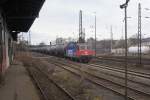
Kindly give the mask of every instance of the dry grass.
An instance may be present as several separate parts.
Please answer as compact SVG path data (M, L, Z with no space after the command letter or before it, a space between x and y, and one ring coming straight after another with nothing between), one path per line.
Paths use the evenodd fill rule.
M102 100L102 97L95 94L94 93L93 91L95 91L93 87L89 84L88 84L86 80L82 79L81 78L81 77L74 76L74 75L69 72L68 72L64 70L60 71L56 73L55 74L54 76L56 81L61 84L63 84L64 87L69 91L70 91L71 94L77 98L77 100Z

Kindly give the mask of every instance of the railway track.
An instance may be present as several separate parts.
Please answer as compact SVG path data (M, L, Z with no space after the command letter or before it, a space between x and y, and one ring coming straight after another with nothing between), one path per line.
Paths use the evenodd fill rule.
M103 56L98 56L100 57L96 57L95 59L100 60L105 60L109 61L118 62L122 63L125 62L125 58L123 57L119 57L105 56L107 57ZM138 58L128 57L128 63L131 64L138 64L139 60ZM142 58L142 61L141 61L143 65L150 65L149 59L150 61L150 59L146 58L148 59L145 58Z
M32 68L34 67L31 67L27 68L27 69L30 75L34 81L37 87L42 95L43 99L41 100L45 99L43 100L76 100L71 94L62 87L57 84L56 82L51 79L49 75L42 71L40 68L36 67ZM54 92L55 91L57 92Z
M124 78L119 76L114 75L105 73L101 71L102 74L89 73L88 71L84 70L83 71L83 66L86 67L91 68L95 66L96 68L100 68L98 66L92 65L81 64L73 62L59 58L55 57L51 57L55 59L52 60L51 58L51 62L57 66L58 66L64 69L69 71L70 72L79 76L85 75L85 79L86 79L93 83L101 86L123 96L124 96L124 89L125 87L122 81L124 81ZM136 82L128 79L128 81L131 83L128 86L128 98L134 100L149 100L150 96L149 87L149 82L147 82L147 85L144 83L139 83L139 81ZM148 74L147 76L146 76L140 73L134 72L134 75L132 71L131 73L127 73L135 76L146 78L149 78ZM104 67L100 69L105 69L113 71L113 72L110 73L118 72L124 74L124 73L121 69L119 70L107 68L104 68L107 66L102 66ZM109 76L109 77L105 75L104 74L110 75ZM138 87L144 87L142 88L136 88ZM115 79L115 77L117 78L119 79ZM145 84L146 86L144 86Z
M71 61L68 61L68 62L78 66L82 66L80 65L85 66L85 64L87 68L88 67L92 69L93 67L102 69L106 69L116 72L125 73L124 69L125 70L124 68L114 67L109 66L111 65L97 64L87 64L75 63ZM150 79L150 73L146 72L140 72L129 68L128 73L129 75L141 77L145 78ZM59 60L64 60L62 61L66 62L66 60L61 59Z
M94 66L95 67L108 69L119 72L124 73L125 73L124 69L125 70L124 68L120 68L114 67L116 68L111 68L110 66L102 64L91 64L88 66ZM128 72L128 74L137 76L146 78L150 79L150 73L140 72L135 70L129 69Z
M129 66L128 67L128 71L127 72L128 76L128 80L134 80L134 78L129 79L131 78L129 77L137 76L138 79L142 78L140 77L147 79L148 82L142 81L141 82L145 84L150 85L150 70L145 69L137 67ZM90 66L97 68L111 70L115 72L125 73L125 70L123 65L121 66L116 66L107 64L97 63L94 63L87 65ZM140 80L135 80L138 81Z
M93 68L97 70L102 73L107 74L107 75L116 77L120 78L124 78L125 80L124 76L124 72L125 74L124 69L113 68L107 67L109 66L106 66L102 65L104 66L92 64L88 65L87 63L86 67L87 67L92 70L93 70ZM128 80L134 82L138 83L139 84L146 85L150 87L150 74L148 73L144 73L133 71L128 71ZM70 62L71 63L75 64L73 65L82 66L76 63ZM142 79L146 81L141 81L139 80L143 80ZM115 74L110 74L112 73L117 73ZM86 65L81 65L84 66ZM107 72L104 72L105 71ZM136 78L138 79L135 79Z
M125 72L124 69L119 68L115 68L108 66L104 65L92 64L86 64L87 69L88 68L92 70L95 69L102 73L106 74L110 76L118 77L119 78L124 78L125 80L124 76ZM150 74L148 73L141 72L130 70L128 70L128 81L136 82L136 83L149 86L150 88ZM73 65L82 66L80 65L84 66L86 65L84 65L76 63L70 61L70 63L75 64ZM146 81L141 81L144 80ZM111 74L112 73L114 74Z
M60 59L59 62L57 58L57 61L55 60L51 62L54 63L54 64L67 70L70 71L70 72L80 76L82 75L80 74L84 72L85 77L86 75L86 79L87 79L94 83L95 84L102 86L123 96L124 94L124 89L125 87L121 81L122 79L122 82L124 79L120 77L120 81L117 79L117 81L115 81L116 79L113 81L112 79L114 79L114 77L111 79L109 78L110 76L109 77L96 75L92 73L86 71L82 69L82 66L70 64L68 61L69 64L65 64L68 62L60 62ZM149 100L150 96L150 92L147 90L149 90L148 88L145 93L145 89L143 92L143 89L138 88L137 90L133 85L137 86L141 86L141 84L139 85L136 84L139 82L134 82L134 85L132 81L132 86L130 81L130 86L128 86L129 93L128 96L130 99L137 100L141 100L142 98L146 98L143 100ZM145 87L144 84L143 85L142 83L143 87ZM86 66L88 65L83 65Z

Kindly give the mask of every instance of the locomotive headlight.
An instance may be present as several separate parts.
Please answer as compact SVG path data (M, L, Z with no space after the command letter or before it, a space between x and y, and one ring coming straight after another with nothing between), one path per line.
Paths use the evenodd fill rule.
M84 52L87 56L88 52L87 51Z

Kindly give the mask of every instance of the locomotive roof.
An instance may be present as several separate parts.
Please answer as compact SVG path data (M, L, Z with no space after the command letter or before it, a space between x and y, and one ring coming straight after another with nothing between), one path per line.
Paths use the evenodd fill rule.
M76 43L79 45L87 45L87 43Z

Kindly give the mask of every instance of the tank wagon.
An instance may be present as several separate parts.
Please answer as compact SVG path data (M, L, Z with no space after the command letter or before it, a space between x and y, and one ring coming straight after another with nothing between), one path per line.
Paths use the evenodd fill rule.
M132 46L128 48L128 54L133 55L137 55L138 53L138 46ZM150 53L150 47L148 46L141 46L141 53L144 55L149 55ZM112 49L112 51L110 51L114 54L116 54L120 55L125 54L125 49L123 48L120 48L116 49Z
M54 45L50 47L51 46L47 47L40 47L32 49L34 51L39 51L37 52L48 54L53 56L62 57L70 59L74 61L80 61L78 62L88 63L92 58L95 53L94 51L89 49L87 44L85 43L81 43L71 42L67 44L62 44Z
M146 46L141 46L141 53L144 54L149 54L150 52L150 47ZM129 47L129 50L128 48L129 53L136 54L138 53L138 47L136 46L132 46L134 47Z

